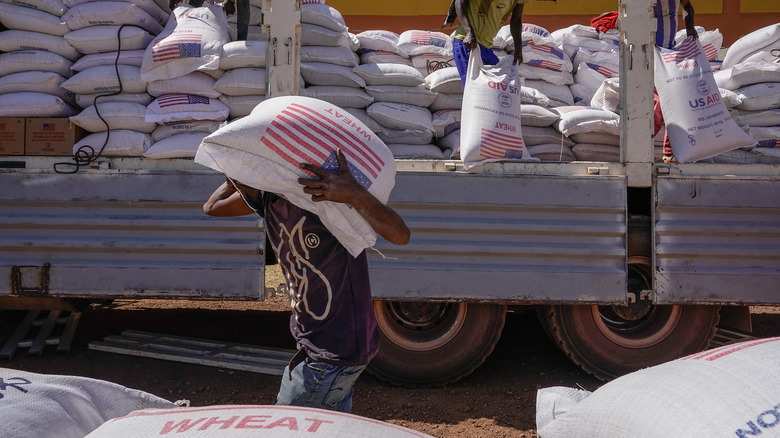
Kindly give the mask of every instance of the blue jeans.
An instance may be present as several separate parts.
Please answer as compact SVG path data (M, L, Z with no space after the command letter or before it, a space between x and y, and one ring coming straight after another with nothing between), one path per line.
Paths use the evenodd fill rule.
M463 40L453 40L453 55L455 63L463 84L465 85L465 81L470 53L468 49L463 43ZM499 60L496 54L492 50L481 45L477 45L479 46L482 59L484 65L493 65L498 64Z
M289 365L285 369L277 399L277 405L289 405L319 408L350 413L352 408L353 385L365 368L365 364L361 366L345 367L331 365L306 358L292 370L290 379Z

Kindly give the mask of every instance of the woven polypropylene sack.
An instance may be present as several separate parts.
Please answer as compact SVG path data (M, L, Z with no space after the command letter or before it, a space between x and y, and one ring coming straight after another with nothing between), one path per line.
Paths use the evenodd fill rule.
M621 438L682 437L691 438L777 436L780 426L780 407L777 396L780 391L780 380L776 372L780 358L780 336L741 342L709 350L631 373L610 382L589 394L574 390L567 392L557 388L542 388L537 394L537 431L540 438L573 438L578 437Z
M495 66L483 66L479 52L476 48L470 55L465 87L461 119L470 121L461 125L460 155L466 170L478 165L489 162L526 159L531 157L526 151L522 135L521 118L521 81L511 57L506 57Z
M88 434L109 419L126 415L135 410L150 408L175 408L174 403L144 392L128 388L109 382L84 377L30 373L13 369L0 368L0 384L2 399L0 405L0 437L38 437L81 438Z
M176 8L162 32L150 43L146 50L140 73L142 79L148 82L155 80L175 78L197 70L218 70L222 46L230 41L227 20L225 13L220 6L199 7L195 8L184 5Z
M355 255L376 243L376 233L367 221L349 205L327 201L315 202L302 190L297 178L314 176L300 168L300 163L307 163L330 170L338 169L336 149L341 148L357 181L382 203L386 203L395 182L395 164L391 151L366 125L340 107L321 100L298 96L286 96L264 100L247 116L224 126L203 140L195 157L195 162L216 170L251 187L285 196L290 202L319 216L323 223L351 254Z
M734 121L724 103L714 77L706 55L697 39L690 37L673 49L655 47L655 82L674 157L680 162L690 162L714 156L732 149L751 146L755 143Z
M145 409L108 421L86 438L147 438L165 436L187 438L207 436L211 438L230 438L261 437L283 438L302 437L323 438L328 437L351 438L373 437L380 438L433 438L428 435L397 425L355 415L313 408L292 406L232 405L215 405L211 406L172 409Z

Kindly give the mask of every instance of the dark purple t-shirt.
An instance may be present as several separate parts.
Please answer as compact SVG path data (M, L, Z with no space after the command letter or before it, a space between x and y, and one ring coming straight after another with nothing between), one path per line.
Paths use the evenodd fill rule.
M370 289L367 262L365 251L354 258L325 227L317 215L298 207L277 195L262 192L254 203L264 218L267 238L272 246L287 282L292 308L290 328L299 348L304 348L311 359L341 366L366 365L378 350L379 337Z

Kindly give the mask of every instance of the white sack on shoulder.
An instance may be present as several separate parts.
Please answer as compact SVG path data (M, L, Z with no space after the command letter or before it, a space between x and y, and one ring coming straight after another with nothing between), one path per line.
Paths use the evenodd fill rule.
M481 164L498 161L530 159L523 140L521 122L521 79L511 57L507 56L494 66L484 66L478 49L474 49L470 54L461 117L462 122L461 131L460 155L466 170Z
M655 51L655 83L659 96L661 107L674 156L680 162L690 162L714 156L733 149L751 146L756 143L733 120L722 98L706 55L697 39L690 37L673 49L657 47Z
M395 164L391 151L368 127L346 111L330 103L321 100L298 96L287 96L268 99L259 104L249 115L226 125L204 139L195 155L195 162L224 173L229 177L255 188L285 196L290 202L319 216L323 223L352 255L356 255L376 243L376 233L367 221L349 205L327 201L313 202L310 195L305 194L297 179L312 176L299 167L302 162L336 171L338 165L335 150L341 148L357 181L382 203L386 203L395 182Z

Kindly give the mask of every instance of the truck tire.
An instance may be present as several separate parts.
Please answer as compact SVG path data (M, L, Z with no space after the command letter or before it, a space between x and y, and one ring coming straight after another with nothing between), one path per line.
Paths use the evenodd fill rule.
M579 305L544 306L543 318L551 335L558 345L574 363L587 372L602 380L608 380L647 367L673 360L708 348L713 337L719 320L719 306L709 305L651 305L641 314L626 318L626 313L617 306Z
M379 352L368 365L367 370L381 380L392 384L411 388L442 386L456 381L473 372L491 353L499 338L505 322L506 305L474 303L412 302L375 301L374 306L381 337Z
M719 319L719 306L709 305L655 305L641 292L652 289L650 222L647 216L631 215L628 222L628 269L627 290L630 301L629 306L589 305L569 305L543 306L539 308L540 321L550 337L574 363L587 372L602 380L608 380L639 369L658 364L706 349L714 336Z

